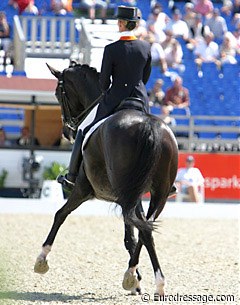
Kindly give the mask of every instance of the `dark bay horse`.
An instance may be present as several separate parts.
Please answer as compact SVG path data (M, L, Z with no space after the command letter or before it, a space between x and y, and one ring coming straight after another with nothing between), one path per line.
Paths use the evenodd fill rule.
M46 258L51 249L57 233L67 216L84 202L90 199L95 198L113 202L121 206L125 228L124 244L130 255L129 265L123 279L123 288L130 291L134 294L141 292L140 285L141 276L137 267L142 246L145 246L149 254L153 267L156 283L156 294L164 295L164 277L156 253L152 233L154 227L153 223L163 210L176 176L178 161L178 150L176 140L172 132L160 118L134 109L123 109L116 112L106 120L91 136L83 152L83 161L79 171L75 186L66 203L55 215L54 222L47 238L42 247L42 252L38 257L34 268L35 272L44 273L49 269ZM99 72L87 65L72 64L62 72L49 67L50 71L58 80L56 91L56 96L61 106L64 123L72 128L76 128L78 121L88 107L96 101L101 94L99 83ZM151 196L149 207L146 216L142 207L141 196L149 191ZM139 230L139 237L138 242L134 236L134 226Z

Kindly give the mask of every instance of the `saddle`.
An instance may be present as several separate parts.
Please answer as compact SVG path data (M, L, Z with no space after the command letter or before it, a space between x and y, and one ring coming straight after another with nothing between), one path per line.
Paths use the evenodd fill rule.
M140 98L134 97L128 97L121 101L119 105L115 108L114 112L117 112L121 110L128 109L132 109L140 111L144 113L148 113L147 108L145 104Z

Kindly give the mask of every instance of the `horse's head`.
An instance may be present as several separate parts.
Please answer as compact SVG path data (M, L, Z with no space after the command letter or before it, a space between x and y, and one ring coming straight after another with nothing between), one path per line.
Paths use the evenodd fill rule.
M52 74L58 79L58 83L56 89L55 95L61 107L64 123L72 129L76 129L77 125L78 125L84 111L86 109L101 95L101 91L99 83L99 74L96 69L92 68L87 65L82 65L71 62L70 66L61 72L55 69L47 64L48 67Z

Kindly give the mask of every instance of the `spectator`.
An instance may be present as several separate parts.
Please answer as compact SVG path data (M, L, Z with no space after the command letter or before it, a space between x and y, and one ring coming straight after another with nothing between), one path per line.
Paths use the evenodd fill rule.
M185 40L187 40L189 36L189 31L187 23L181 19L182 17L180 10L176 9L173 12L172 19L167 24L165 29L167 30L171 30L172 31L175 38L179 37Z
M71 12L72 8L71 3L67 0L51 0L51 10L57 15L65 15L69 12Z
M7 146L11 146L11 142L7 139L5 131L3 127L0 127L0 146L2 147Z
M9 56L10 58L11 49L12 45L12 41L10 37L10 27L7 21L5 12L1 11L0 14L0 50L2 49L4 52L4 60L3 64L5 67L7 59Z
M35 6L34 1L35 0L9 0L9 5L11 5L16 9L18 10L19 15L20 15L24 12L28 12L34 14L34 15L38 15L38 8Z
M149 16L147 21L148 25L154 24L154 26L162 30L164 30L166 26L167 23L170 19L166 13L164 12L163 11L162 6L161 4L157 2L153 7Z
M196 13L194 11L194 4L190 2L187 2L184 7L185 11L185 14L183 15L183 19L187 24L189 29L194 25Z
M198 168L194 167L195 161L193 156L188 156L186 159L186 167L184 168L180 168L178 171L176 179L176 183L178 191L182 193L188 194L190 197L190 201L198 203L199 201L199 188L203 186L204 184L204 179L202 175L202 174Z
M189 36L189 42L187 45L187 47L191 50L193 50L197 43L198 42L203 41L204 38L210 31L209 27L205 25L203 25L202 21L202 17L200 14L196 14L194 20L194 22L193 26L190 27Z
M161 44L164 51L165 57L166 62L168 67L177 68L175 69L179 68L182 61L183 55L183 51L180 43L175 39L172 31L171 30L167 30L165 31L166 37L165 41Z
M194 53L196 57L195 61L198 66L202 66L200 65L204 62L213 62L217 64L218 65L219 63L219 59L218 61L219 55L219 48L217 43L213 41L214 37L214 33L210 32L209 33L205 35L204 40L197 41L197 43L194 50Z
M138 15L140 19L141 20L137 21L136 28L134 29L134 33L137 38L141 40L142 40L146 39L147 35L148 35L146 21L142 18L142 14L140 9L138 9Z
M230 64L235 64L237 63L236 56L237 47L237 43L236 39L231 32L226 32L224 36L223 42L220 46L220 58L221 64L229 63Z
M158 2L153 8L150 15L148 16L147 23L147 30L151 32L155 35L156 41L161 43L165 38L164 30L168 21L170 20L168 16L163 12L162 13L162 8L160 4Z
M183 87L182 82L182 78L179 76L177 76L174 81L173 86L167 89L166 94L164 100L164 106L162 107L167 107L170 112L175 108L185 108L187 113L188 111L189 113L189 108L188 108L190 104L189 96L189 92L187 88Z
M235 14L240 14L240 0L233 0L232 13L232 17L233 19Z
M16 144L22 146L27 146L31 144L31 134L30 133L29 127L25 126L24 126L21 131L21 137L16 140ZM33 142L32 144L35 145L40 145L40 144L37 138L35 137L33 138Z
M165 54L163 49L159 42L156 42L155 40L155 36L152 34L154 33L149 32L148 36L146 37L146 41L148 41L150 43L151 47L151 57L152 59L151 64L154 66L159 66L162 73L165 73L167 70L167 65L165 57Z
M154 106L161 107L163 105L164 99L165 94L162 87L164 83L165 82L161 79L157 79L154 84L153 88L148 92L149 98L149 100L150 106Z
M232 22L233 24L234 29L240 29L240 13L235 13L237 14L234 14Z
M194 7L194 11L199 14L200 14L205 17L206 16L212 12L214 8L213 4L211 0L197 0Z
M205 25L207 25L212 33L214 34L214 38L218 40L220 42L222 42L224 34L228 31L227 26L225 19L221 16L220 15L219 9L215 8L213 11L213 13L208 17L210 18L206 18Z
M240 27L239 29L233 32L233 34L236 40L236 50L237 54L240 54Z
M82 6L88 9L89 15L89 17L92 21L93 24L96 16L96 8L100 8L101 9L101 13L102 23L104 23L106 22L107 6L107 1L101 0L81 0L81 6Z
M221 11L224 15L229 16L233 15L232 14L233 4L231 0L227 0L226 2L225 0L221 9Z
M164 122L170 127L175 127L177 125L176 122L175 118L170 115L170 111L169 111L168 107L162 107L161 110L162 112L161 117Z

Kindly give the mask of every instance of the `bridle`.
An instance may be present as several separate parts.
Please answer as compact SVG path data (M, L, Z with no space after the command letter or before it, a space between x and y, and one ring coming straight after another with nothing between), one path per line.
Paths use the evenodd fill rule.
M64 74L62 73L60 77L59 75L58 82L58 86L61 91L61 95L62 101L60 104L62 111L62 118L64 125L75 131L86 116L93 107L98 104L99 100L103 97L103 93L96 99L94 101L90 106L83 110L80 114L75 117L71 116L71 111L69 107L69 100L66 94L64 83Z

